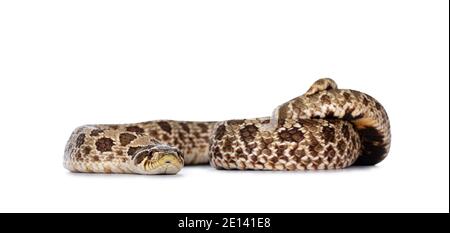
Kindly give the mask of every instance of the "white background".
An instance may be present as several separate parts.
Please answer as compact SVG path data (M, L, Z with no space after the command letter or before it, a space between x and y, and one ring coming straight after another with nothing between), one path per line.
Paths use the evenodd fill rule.
M25 212L111 212L115 211L134 212L204 212L449 212L449 60L448 1L358 1L170 1L0 1L0 147L0 211ZM197 120L217 120L266 116L279 104L301 94L318 78L326 76L335 79L339 86L366 92L378 99L386 108L391 119L393 140L391 151L387 159L375 167L316 172L256 172L218 171L207 166L186 167L177 176L97 175L71 174L62 167L64 145L72 130L77 126L89 123L124 123L160 119Z

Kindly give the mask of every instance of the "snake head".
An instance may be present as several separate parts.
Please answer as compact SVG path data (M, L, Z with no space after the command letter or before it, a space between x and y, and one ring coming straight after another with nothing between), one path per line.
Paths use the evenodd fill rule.
M131 162L134 171L140 174L175 174L179 172L184 165L184 157L182 152L178 149L174 147L162 144L157 144L155 145L151 145L137 151L135 153Z

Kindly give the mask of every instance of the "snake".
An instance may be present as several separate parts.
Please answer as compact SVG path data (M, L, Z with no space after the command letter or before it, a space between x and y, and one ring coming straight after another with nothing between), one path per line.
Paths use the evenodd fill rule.
M384 107L370 95L352 89L339 89L335 81L329 78L323 78L318 80L303 94L277 106L270 116L246 119L234 119L222 121L190 121L158 120L128 124L94 124L77 127L70 136L65 148L63 164L65 168L72 172L93 173L128 173L148 175L153 174L177 174L185 165L208 164L216 169L229 170L258 170L281 171L320 170L342 169L351 166L370 166L381 162L388 154L391 143L390 121Z

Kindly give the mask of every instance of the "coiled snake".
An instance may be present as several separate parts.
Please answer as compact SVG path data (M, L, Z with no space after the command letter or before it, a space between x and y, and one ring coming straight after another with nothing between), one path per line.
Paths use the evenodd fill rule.
M200 122L161 120L131 124L109 125L89 125L78 127L72 134L65 148L64 167L74 172L118 173L159 174L175 174L181 170L184 165L209 163L214 167L220 169L277 170L299 170L338 169L354 165L373 165L383 160L388 154L391 139L389 119L382 105L369 95L353 90L339 89L332 79L320 79L314 83L306 93L287 102L276 108L271 117L213 122Z

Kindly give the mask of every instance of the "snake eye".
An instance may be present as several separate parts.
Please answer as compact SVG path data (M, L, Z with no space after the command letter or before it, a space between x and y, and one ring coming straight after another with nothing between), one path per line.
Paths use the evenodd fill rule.
M148 160L152 158L154 153L152 152L155 152L151 149L142 149L144 150L137 151L134 156L134 164L137 165L141 163L146 157Z

